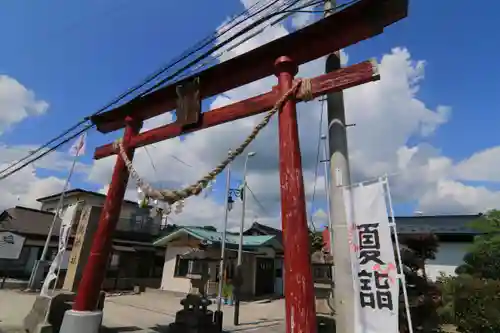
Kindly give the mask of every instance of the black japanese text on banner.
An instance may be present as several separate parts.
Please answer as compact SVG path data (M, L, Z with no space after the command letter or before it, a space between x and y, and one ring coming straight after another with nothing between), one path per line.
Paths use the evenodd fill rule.
M356 324L356 333L377 333L398 332L398 311L399 287L396 264L385 198L385 191L383 181L371 184L344 188L344 200L347 222L349 230L353 274L355 281L354 289L356 302L354 311Z

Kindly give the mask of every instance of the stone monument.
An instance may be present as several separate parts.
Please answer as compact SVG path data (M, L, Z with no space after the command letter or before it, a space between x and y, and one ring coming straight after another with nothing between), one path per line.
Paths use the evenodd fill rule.
M218 326L215 324L213 311L207 309L212 302L206 298L206 285L209 278L207 261L201 259L201 271L197 274L191 274L187 276L191 279L192 287L189 294L181 302L183 309L177 312L175 318L175 322L169 325L169 333L212 333L219 332Z
M67 291L76 292L83 273L83 270L89 256L93 238L97 228L102 208L97 206L85 206L82 211L80 221L79 221L74 239L73 245L64 282L63 289Z

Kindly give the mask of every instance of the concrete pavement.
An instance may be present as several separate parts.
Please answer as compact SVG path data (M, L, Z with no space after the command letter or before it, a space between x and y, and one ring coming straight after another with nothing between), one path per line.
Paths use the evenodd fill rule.
M167 293L153 292L147 292L139 295L110 296L106 298L103 323L106 328L102 331L117 333L122 332L153 333L164 332L167 326L174 320L176 311L180 310L180 298ZM233 307L224 305L224 329L228 332L242 333L249 332L258 332L284 333L284 301L280 300L242 303L240 310L240 326L233 327ZM0 290L0 333L12 333L23 332L19 328L24 318L30 310L36 295L10 290ZM210 309L214 310L216 306L212 305Z

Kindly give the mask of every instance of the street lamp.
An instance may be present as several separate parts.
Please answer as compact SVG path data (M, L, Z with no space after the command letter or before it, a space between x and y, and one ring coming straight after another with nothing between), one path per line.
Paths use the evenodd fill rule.
M234 199L233 199L231 194L228 194L227 203L227 207L228 211L231 211L233 207L234 201Z
M230 200L229 199L224 202L224 221L222 233L221 250L221 254L219 274L218 292L218 296L217 309L214 314L214 320L218 327L218 331L222 331L223 318L223 314L221 310L222 306L222 295L223 279L223 275L225 264L225 255L226 239L226 235L228 220L228 216ZM230 189L231 169L231 164L229 163L226 168L226 188L225 192L228 194ZM231 154L231 151L228 152Z
M243 282L243 276L241 271L242 259L242 254L243 236L245 217L246 197L247 181L246 183L247 168L248 160L257 154L254 152L249 152L246 156L244 165L243 176L243 180L241 190L240 197L242 201L242 209L240 226L239 239L238 255L237 260L236 275L235 296L234 321L234 325L239 325L239 320L240 288Z

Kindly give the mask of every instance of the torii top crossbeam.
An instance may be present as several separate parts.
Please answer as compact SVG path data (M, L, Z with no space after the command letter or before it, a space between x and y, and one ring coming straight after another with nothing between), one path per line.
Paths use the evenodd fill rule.
M381 33L385 27L407 16L408 0L360 0L353 5L312 25L242 55L198 73L182 81L160 89L108 112L92 117L93 122L101 132L109 132L125 127L123 138L115 143L115 147L106 145L96 149L95 159L119 153L121 158L116 159L112 179L93 241L90 254L81 279L72 312L67 311L65 316L80 316L79 312L87 312L95 310L110 254L112 236L117 224L128 180L131 173L139 185L143 183L133 168L132 159L136 148L194 131L242 118L272 109L254 129L244 142L209 174L195 184L176 192L172 203L201 193L206 178L210 180L220 174L229 163L248 146L273 115L277 113L278 125L281 207L281 214L285 254L284 266L286 318L287 332L316 333L316 314L314 308L314 294L310 261L305 196L296 109L297 102L378 79L378 74L372 62L368 61L313 78L295 78L299 65ZM271 75L276 74L278 85L269 92L201 114L201 100ZM177 112L177 122L139 133L144 120L169 111L175 108ZM221 331L222 325L222 314L219 307L215 317ZM168 203L167 190L155 192ZM146 191L151 186L143 186Z
M210 97L274 74L274 60L284 54L292 58L298 65L306 63L348 46L382 33L384 28L406 17L408 8L408 0L360 0L354 4L309 26L239 56L195 74L182 81L189 81L199 77L199 91L201 99ZM98 130L103 133L111 132L124 127L126 115L138 120L145 120L175 109L177 96L176 90L177 83L161 88L138 99L101 114L91 117L91 121L96 125Z

